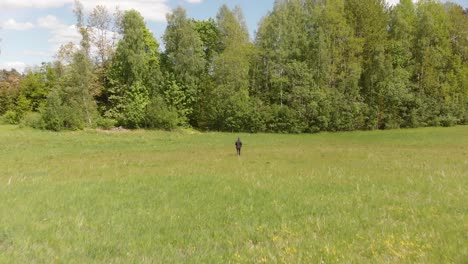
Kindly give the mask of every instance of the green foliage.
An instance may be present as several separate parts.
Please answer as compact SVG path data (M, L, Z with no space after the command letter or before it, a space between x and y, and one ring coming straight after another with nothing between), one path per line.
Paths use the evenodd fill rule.
M204 51L204 45L209 45L203 43L201 37L196 30L197 26L186 17L186 12L182 7L178 7L172 13L167 15L168 25L163 37L166 49L165 54L167 61L166 66L163 70L169 78L165 81L171 83L172 73L178 84L186 93L182 99L185 103L184 107L187 111L188 124L196 124L195 115L192 115L199 99L199 93L201 89L201 81L203 74L207 68L205 59L207 55ZM172 105L180 110L180 106Z
M128 89L126 89L125 95L123 100L122 111L117 119L118 123L125 127L132 128L139 128L144 126L146 105L147 106L149 102L149 94L146 88L140 82L136 82Z
M85 124L85 116L81 106L78 102L74 101L67 103L67 97L65 92L57 89L52 91L49 95L47 99L45 107L40 111L41 115L43 121L44 129L56 131L67 130L79 130L84 128Z
M163 90L161 95L164 100L166 106L176 111L177 115L177 125L182 126L187 126L188 124L189 118L193 112L194 100L196 96L196 91L192 89L193 87L178 83L175 79L174 75L170 75L166 76L164 85Z
M448 127L453 126L457 124L459 120L455 117L450 114L446 114L448 115L438 117L437 123L441 125L441 126Z
M17 96L17 93L10 90L10 89L1 87L3 88L0 88L0 114L4 114L8 111L12 111L14 108L14 102Z
M304 128L304 124L300 122L297 112L293 111L287 106L273 105L271 109L272 113L271 114L272 118L267 124L268 130L273 132L286 133L298 133L303 132Z
M170 64L170 69L165 69L173 71L177 79L188 85L196 85L199 80L199 76L203 71L205 64L203 47L203 43L193 24L186 16L186 11L181 7L177 7L172 13L167 15L168 25L164 34L163 38L165 42L166 53Z
M155 38L151 33L148 28L144 27L144 39L146 54L146 58L147 72L145 73L144 84L147 88L150 94L153 95L159 92L160 84L163 80L162 74L160 68L160 61L159 44Z
M3 116L3 121L8 124L19 124L22 119L27 112L30 111L30 101L20 94L17 99L16 101L16 105L14 106L12 110L8 110Z
M119 41L113 64L114 71L111 71L111 78L121 81L121 83L131 87L136 82L142 81L146 72L147 63L146 65L145 55L146 51L145 48L146 26L143 17L135 10L129 10L131 11L126 11L122 20L122 27L123 39Z
M173 106L168 106L163 98L159 97L153 97L147 107L146 114L146 126L151 129L160 129L171 130L175 128L179 125L180 121L179 120L179 116L177 111Z
M31 101L27 99L24 95L21 94L17 99L16 106L16 112L18 116L19 119L21 119L24 115L26 113L30 111L31 111Z
M44 72L40 71L41 72L31 72L27 73L25 77L21 81L19 85L22 96L26 98L30 101L32 111L38 111L39 107L44 103L46 98L49 91L48 83L45 76Z
M135 10L125 12L122 21L122 29L123 39L119 41L117 49L110 69L108 72L108 81L105 93L108 103L105 107L104 117L117 120L118 124L130 128L140 128L145 126L145 110L151 96L160 92L161 73L159 67L159 45L147 28L141 15Z
M211 18L203 21L193 20L191 21L203 44L203 50L205 54L204 58L206 62L206 71L209 71L214 57L221 51L221 46L220 33L216 21Z
M210 129L233 131L248 131L255 132L262 129L263 125L259 115L253 112L253 106L249 94L249 75L250 65L249 63L253 48L248 41L248 33L241 10L237 8L230 10L227 6L223 5L220 9L217 16L217 22L220 38L221 49L219 54L215 57L212 64L213 70L212 76L214 85L209 102L210 111L208 121Z
M41 110L41 115L44 124L44 128L50 130L59 131L63 129L63 125L64 121L62 115L63 115L62 108L62 100L59 95L58 90L50 93L47 99L45 107Z
M4 70L0 70L0 115L4 114L9 110L14 111L15 106L15 102L20 93L19 85L20 79L21 81L21 76L16 70L12 69L11 71Z
M113 119L107 118L99 118L97 121L97 127L98 127L105 130L109 130L113 128L114 128L117 123L117 121Z
M94 127L97 116L97 108L94 96L99 93L96 90L96 77L93 72L93 67L90 57L90 38L88 30L83 23L84 19L83 12L83 7L77 0L74 11L77 19L77 28L81 36L80 47L76 50L71 50L69 56L68 65L63 65L59 63L54 68L50 65L44 65L40 73L31 73L29 79L26 79L22 96L26 96L31 99L33 111L39 110L41 114L41 126L45 129L57 131L64 130L78 130L87 127ZM44 95L44 90L49 90L46 101L42 102ZM26 102L18 103L18 108L26 106Z
M40 113L36 112L29 112L24 115L19 124L20 127L29 127L39 129L44 129L44 125L43 120Z
M19 123L20 119L15 111L9 110L2 116L2 121L7 124L17 124Z
M452 40L452 49L462 54L460 47L465 45L466 19L457 5L447 4L444 12L442 4L434 1L422 1L415 7L411 0L404 0L390 9L382 0L350 1L276 1L273 11L261 21L256 38L256 52L252 62L254 70L250 71L251 94L268 103L279 105L280 109L272 106L273 114L268 114L268 123L273 131L284 130L282 124L287 124L296 131L307 132L330 130L380 129L434 125L440 125L442 119L446 123L463 122L466 104L466 73L459 56L454 56L448 45L448 40ZM447 19L447 12L451 12L456 19ZM271 116L277 116L278 124L273 123ZM291 118L291 125L284 121L284 117Z
M8 113L8 119L17 124L30 111L42 113L43 127L56 130L115 125L131 128L155 128L172 129L178 126L207 130L262 132L303 133L326 131L349 131L359 129L386 129L425 126L449 126L468 123L468 21L465 10L459 5L430 0L414 3L410 0L403 0L391 7L383 0L330 0L324 1L276 0L273 8L260 22L252 44L241 8L221 6L216 17L201 21L190 18L181 6L166 16L168 22L163 38L165 51L160 53L159 44L147 27L141 14L136 11L116 12L114 20L121 38L113 48L105 35L111 23L109 13L102 7L97 7L89 19L89 25L85 25L83 6L77 1L74 10L81 39L79 48L70 43L61 47L55 63L45 63L23 75L15 71L0 71L0 114ZM96 49L98 57L93 65L91 55Z
M91 127L95 126L95 121L97 114L97 107L93 95L93 87L92 85L94 76L91 70L91 63L84 50L80 50L73 55L73 61L68 71L63 77L63 87L58 87L61 98L61 103L65 108L66 115L71 117L73 120L64 120L65 124L70 121L70 125L65 126L66 129L81 129L86 126ZM46 104L50 104L49 100Z
M243 45L248 42L249 38L249 34L245 22L242 11L238 6L231 10L226 5L222 5L219 10L216 18L219 32L220 36L221 44L222 49L226 49L229 47L233 47Z

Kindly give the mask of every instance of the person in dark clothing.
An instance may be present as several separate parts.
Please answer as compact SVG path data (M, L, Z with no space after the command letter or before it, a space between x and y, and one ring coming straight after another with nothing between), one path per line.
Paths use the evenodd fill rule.
M241 153L242 142L241 141L239 137L235 143L236 148L237 152L238 155L242 154Z

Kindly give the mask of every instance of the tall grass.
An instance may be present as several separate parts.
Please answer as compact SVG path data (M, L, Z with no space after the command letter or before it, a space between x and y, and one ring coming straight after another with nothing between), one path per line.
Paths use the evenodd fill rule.
M0 126L0 263L171 263L175 262L196 263L321 263L462 263L468 260L468 231L467 227L468 197L468 127L432 128L404 130L296 135L208 133L144 131L104 132L93 131L56 133L18 128L14 126ZM234 143L238 135L244 141L241 157L236 156Z

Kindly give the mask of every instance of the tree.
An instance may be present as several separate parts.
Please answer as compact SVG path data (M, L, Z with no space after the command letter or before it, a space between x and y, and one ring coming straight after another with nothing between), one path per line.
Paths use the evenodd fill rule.
M193 24L186 16L186 11L181 7L177 7L172 14L167 15L168 24L163 37L166 50L165 54L167 61L165 71L167 76L172 72L179 86L184 91L185 97L185 101L183 104L187 107L186 117L180 117L180 120L187 120L190 125L196 125L194 110L197 104L200 91L200 82L206 65L205 56L203 49L203 44ZM163 92L171 87L163 87Z
M20 94L20 90L19 85L21 81L21 74L14 69L10 70L11 71L5 70L0 70L0 115L4 114L8 111L14 111L16 104L17 99Z
M286 66L290 62L295 61L304 62L306 57L310 55L308 51L309 41L308 37L310 33L307 23L307 15L300 0L293 0L291 1L276 1L274 7L273 12L263 19L260 23L255 42L259 52L256 61L255 71L260 71L255 75L260 80L254 80L255 84L259 88L254 88L254 94L258 94L270 103L283 106L288 95L291 90L284 75ZM303 33L308 31L308 35Z
M113 51L110 37L108 36L111 32L112 28L112 17L110 13L104 6L98 5L93 10L90 15L88 19L88 25L90 29L90 35L91 42L97 49L96 63L99 67L103 68L111 57Z
M368 107L366 126L371 129L385 127L384 116L385 109L384 96L385 85L388 83L388 73L387 71L390 67L390 62L386 52L386 45L388 37L387 24L388 26L388 14L384 0L365 0L363 1L351 0L345 2L345 8L347 20L353 29L355 36L362 41L362 71L360 80L361 94Z
M214 67L213 62L222 50L221 37L217 22L211 18L210 19L201 21L192 19L191 22L202 42L202 48L204 52L205 67L203 72L200 76L200 85L198 86L197 99L194 104L192 117L196 121L192 124L200 128L205 129L209 128L210 112L210 104L215 96L214 92L214 86L215 88L213 77Z
M49 88L45 77L43 72L28 72L25 76L21 81L19 86L21 95L23 96L31 102L31 111L38 111L40 106L44 103L48 93L49 93Z
M421 0L415 5L412 0L400 0L399 4L391 7L383 0L275 0L273 9L259 23L254 43L249 40L249 33L241 9L221 6L215 19L199 20L188 18L184 9L179 7L167 16L167 27L163 36L165 51L160 53L159 44L147 27L143 18L137 11L116 12L113 16L102 6L97 6L92 12L85 26L83 8L79 2L75 3L76 26L81 36L80 45L69 43L61 46L55 61L30 70L23 76L15 71L0 71L0 114L6 114L6 119L16 123L27 111L40 111L43 121L40 125L50 129L79 129L96 124L98 103L103 122L133 128L156 128L171 129L177 126L192 126L197 128L230 131L312 132L463 124L468 123L468 12L459 5L432 0ZM116 31L121 37L116 46ZM114 32L112 41L108 34Z
M83 7L79 1L75 1L75 7L74 12L77 19L76 27L81 35L80 47L77 51L73 53L71 63L67 67L60 87L56 87L54 91L49 94L47 102L42 112L42 117L47 129L59 130L62 129L81 129L85 126L91 127L94 126L97 113L96 103L93 96L97 93L93 86L95 77L90 57L90 41L88 29L84 25L84 18Z
M384 98L384 122L386 128L405 127L411 127L416 126L418 122L416 98L414 95L414 85L411 78L415 68L414 54L415 52L414 48L416 27L417 19L415 6L411 0L400 0L402 1L390 10L389 39L387 48L391 61L392 67L388 69L388 81L383 92Z
M451 3L446 3L444 6L448 15L448 24L449 36L452 53L449 63L448 79L447 79L449 90L446 89L446 93L445 100L446 104L450 105L452 115L462 124L466 124L468 121L468 41L468 14L467 9L464 10L461 6Z
M145 48L146 53L145 56L146 61L145 62L147 66L147 72L144 78L143 83L147 88L151 97L161 93L161 88L163 79L160 67L160 59L159 44L149 30L145 27L143 38L144 38Z
M210 68L214 58L217 54L221 52L221 38L217 23L214 19L210 18L211 19L201 21L195 20L190 20L194 28L198 34L202 43L202 47L205 54L204 58L206 63L205 70L207 75L212 72Z
M311 26L310 30L313 34L310 40L309 56L306 60L314 77L318 90L313 88L312 106L333 104L329 112L325 111L318 112L314 110L314 114L309 114L315 121L309 125L311 131L322 130L351 130L363 127L362 120L363 105L359 85L362 69L361 64L362 42L354 34L354 30L346 19L345 5L343 1L328 1L324 4L317 4L308 6L308 22Z
M416 93L420 100L419 114L422 125L438 125L440 122L438 116L448 115L447 111L445 98L451 86L448 81L450 74L450 58L452 57L448 26L448 17L442 4L432 1L423 1L418 3L417 8L417 23L415 49L415 71L414 76L416 84Z
M244 45L248 42L249 38L249 34L241 8L237 5L232 11L224 3L220 8L216 17L219 33L221 37L221 41L222 49L226 49L230 47L234 47L240 45Z
M159 45L147 28L142 16L135 10L125 11L121 22L123 38L120 40L110 68L107 74L109 80L105 91L108 101L105 113L105 117L116 119L120 125L132 128L136 128L145 126L145 118L146 106L149 104L151 95L157 92L156 88L160 81L159 60Z
M213 60L213 78L215 86L210 103L209 125L212 129L233 130L246 130L248 116L250 112L249 87L249 80L250 58L252 47L249 41L249 37L241 9L237 7L231 10L224 4L219 10L216 21L220 37L221 51Z

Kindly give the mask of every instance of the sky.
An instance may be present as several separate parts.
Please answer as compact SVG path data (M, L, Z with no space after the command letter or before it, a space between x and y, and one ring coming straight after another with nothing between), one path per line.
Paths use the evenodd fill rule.
M74 0L0 0L0 69L9 69L14 68L21 73L27 67L38 65L42 62L50 62L61 45L72 41L78 44L80 37L74 26L75 22L75 17L72 11ZM166 14L178 6L185 7L188 17L199 19L215 18L220 6L225 4L232 8L237 5L242 8L252 39L259 21L273 8L274 0L80 0L87 14L97 5L102 5L113 11L117 5L122 10L135 9L141 13L150 29L161 44L166 24ZM465 7L468 7L468 0L451 0ZM396 3L400 0L386 0L390 4Z

